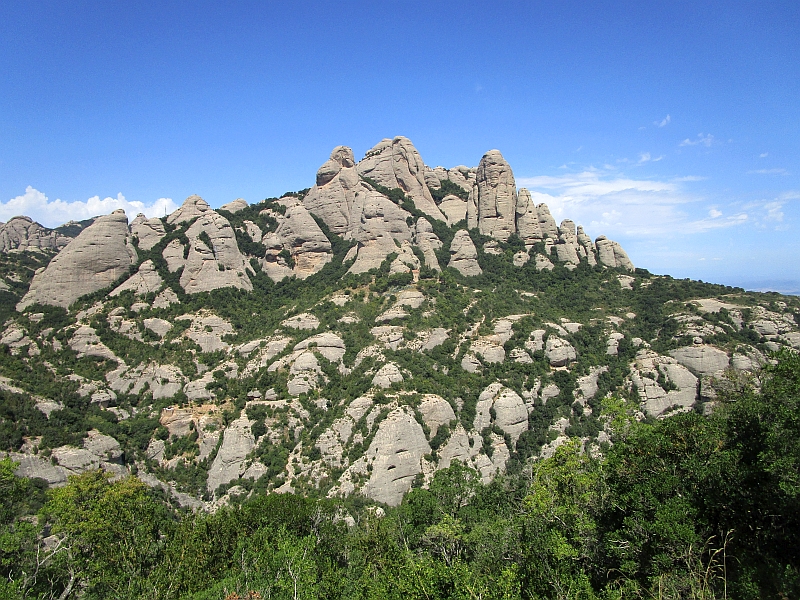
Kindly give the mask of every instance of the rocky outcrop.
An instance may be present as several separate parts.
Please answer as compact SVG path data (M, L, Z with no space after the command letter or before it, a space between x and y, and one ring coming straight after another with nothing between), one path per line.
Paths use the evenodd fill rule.
M168 216L167 223L174 225L189 222L212 210L206 201L196 194L188 197L180 207Z
M186 232L189 243L189 251L184 263L180 283L187 293L192 294L227 287L232 287L252 291L252 284L247 274L250 269L238 247L234 231L227 219L212 210L203 211ZM206 203L198 198L194 205L196 208Z
M691 409L697 399L697 389L698 379L687 369L672 358L660 356L655 352L645 349L638 352L631 373L631 379L638 393L644 409L648 413L654 416L659 417L676 410L683 411ZM670 390L665 389L666 385Z
M517 190L512 170L499 151L491 150L482 157L476 173L476 183L474 187L474 204L468 207L468 211L476 211L477 225L481 233L503 241L507 240L509 236L516 232L516 221ZM472 217L468 214L468 224Z
M372 383L375 386L383 388L389 388L394 383L398 383L404 380L403 376L398 366L394 363L389 362L382 366L378 371L373 378Z
M263 264L264 269L275 282L286 276L295 275L302 280L322 269L333 257L329 241L304 205L298 200L292 197L285 197L278 201L286 207L284 215L274 211L269 211L271 216L279 222L275 232L267 235L264 239L267 251ZM286 250L289 254L291 265L287 264L282 255Z
M417 220L414 241L421 251L424 257L426 266L437 271L441 270L436 254L436 251L442 247L442 242L434 232L433 228L427 219L421 217Z
M400 505L403 495L409 490L414 479L421 470L421 463L425 455L430 453L431 449L421 426L412 415L402 408L396 408L378 425L378 429L372 442L364 455L364 462L372 467L370 478L364 487L363 492L366 496L392 506Z
M473 242L466 230L459 230L455 235L451 243L450 249L451 257L448 266L457 269L463 276L472 276L481 274L482 270L477 260L477 251Z
M225 204L220 207L220 210L224 210L231 213L235 213L241 210L245 209L250 205L243 199L240 198Z
M161 219L155 218L148 219L144 214L139 213L136 218L132 221L130 226L132 234L137 241L138 248L145 250L149 250L159 242L167 232Z
M436 205L425 180L426 168L419 153L408 138L399 136L391 140L385 139L367 152L364 159L358 163L357 168L359 175L366 177L387 188L400 188L413 199L415 207L429 216L442 221L447 220Z
M453 195L445 196L439 206L439 207L446 217L448 226L453 226L466 219L467 213L468 203L461 198Z
M47 304L67 308L80 297L107 287L128 272L129 267L136 262L136 252L130 243L127 219L123 210L116 210L112 214L97 218L94 223L85 229L54 258L44 271L37 273L34 277L29 290L17 306L17 310L21 311L35 303Z
M255 446L255 441L250 428L252 423L243 415L234 421L225 429L222 443L217 454L208 471L207 487L208 491L213 493L218 487L240 477L245 472L245 459Z
M517 393L497 382L490 385L480 394L476 408L476 414L474 422L474 430L479 432L493 424L497 426L510 436L515 443L523 431L528 430L528 412L523 400Z
M72 238L50 229L44 227L27 216L12 217L7 223L0 223L0 252L8 252L14 250L24 251L29 250L47 250L58 251L69 243Z
M516 227L517 233L523 241L528 249L543 239L543 235L539 220L539 212L531 197L530 193L525 187L519 190L516 207Z
M599 263L609 267L618 267L623 268L629 271L634 271L634 266L625 252L622 248L619 243L612 241L601 235L596 239L595 244L597 251Z
M575 360L577 356L574 347L567 341L555 336L551 336L547 338L545 349L545 354L552 367L561 367L566 366L570 362Z
M356 191L360 189L365 189L355 168L355 163L352 150L344 146L337 146L332 152L329 160L322 165L316 174L316 183L309 191L303 199L303 203L310 212L322 219L333 233L343 236L351 232L352 213Z
M724 351L709 345L697 345L682 347L671 351L670 355L674 358L682 365L701 375L714 375L726 369L729 365L729 357Z
M144 296L150 293L154 293L159 291L163 285L163 281L151 260L147 260L140 265L138 271L109 294L112 298L126 291L131 291L137 296Z

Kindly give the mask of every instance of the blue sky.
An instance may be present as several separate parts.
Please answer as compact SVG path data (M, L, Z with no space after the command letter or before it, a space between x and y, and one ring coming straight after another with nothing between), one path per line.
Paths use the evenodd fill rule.
M194 2L6 2L0 9L0 221L23 212L50 226L123 207L130 213L162 214L195 192L217 206L241 196L251 202L312 185L317 168L337 144L351 145L358 157L384 137L408 136L430 166L476 165L485 151L497 147L511 164L520 187L525 185L561 219L568 217L584 225L591 236L606 235L621 242L636 264L652 271L760 289L800 292L800 12L798 2L429 2L380 3Z

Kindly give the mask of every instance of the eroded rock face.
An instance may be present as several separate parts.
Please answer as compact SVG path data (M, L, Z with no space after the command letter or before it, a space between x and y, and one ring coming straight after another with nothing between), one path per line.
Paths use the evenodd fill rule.
M168 216L167 221L170 224L178 224L188 222L199 217L212 210L206 201L196 194L188 197L180 207Z
M73 239L55 231L44 227L27 216L16 216L4 224L0 224L0 252L8 252L12 250L26 250L37 249L58 251L69 243Z
M372 467L370 479L364 487L364 494L372 499L393 506L400 504L403 496L409 490L414 479L421 470L421 458L432 451L422 428L415 418L402 408L395 408L380 424L373 440L364 456L366 460Z
M248 207L250 205L243 199L240 198L225 204L220 207L220 210L224 210L231 213L235 213Z
M685 367L680 364L673 358L660 356L655 352L645 349L638 352L631 373L631 379L638 393L645 411L654 416L660 417L675 410L682 411L690 410L697 399L697 389L698 379ZM672 385L676 389L665 390L659 380Z
M304 198L303 203L309 211L323 220L333 233L343 236L351 230L351 213L355 198L356 190L362 186L359 176L355 168L355 163L352 150L344 146L337 146L332 152L329 160L324 163L317 172L316 183Z
M539 212L531 197L530 192L525 188L520 188L518 195L516 209L516 226L518 235L529 248L543 239L543 235L539 220Z
M425 218L420 217L417 221L414 239L415 242L422 252L425 260L425 265L429 268L439 271L441 270L435 251L442 247L442 242L435 234L431 225Z
M491 150L483 156L477 170L476 179L477 198L475 200L475 209L477 213L477 225L482 234L491 236L499 240L504 241L516 231L515 221L516 217L517 195L516 186L512 170L499 151ZM472 206L467 209L472 211Z
M455 235L451 243L450 251L451 257L448 266L457 269L462 275L471 276L482 274L482 270L477 261L477 251L473 242L466 230L459 230Z
M707 345L699 345L695 346L687 346L670 351L670 355L683 365L702 375L714 375L725 369L729 366L729 359L727 353L713 346Z
M45 304L67 308L80 297L107 287L126 273L131 265L135 263L137 256L133 247L129 242L127 218L121 209L110 214L96 219L93 224L85 229L52 260L45 270L34 276L29 290L17 306L19 312L35 303Z
M159 242L164 235L166 235L166 231L162 221L157 218L148 218L140 212L135 219L131 223L130 228L133 235L137 240L138 248L145 250L149 250Z
M163 280L157 272L153 263L150 259L142 263L137 272L119 286L112 291L109 295L113 297L118 295L125 291L131 291L137 296L144 296L152 292L154 293L160 290L163 285Z
M293 274L302 280L320 270L333 258L329 241L304 205L298 199L286 197L279 200L286 208L285 214L275 213L271 215L279 222L277 229L265 241L268 248L264 261L264 269L273 280L278 281L284 277ZM289 251L294 266L281 265L279 254L284 250Z
M633 264L619 243L609 240L604 236L599 236L596 240L595 245L597 252L598 263L611 267L620 267L632 272L635 270Z
M360 175L371 179L383 186L390 188L399 188L406 192L414 201L415 207L431 217L443 221L447 220L436 205L431 194L425 179L426 169L421 157L409 139L399 135L392 140L385 139L366 153L365 157L356 167Z
M567 341L555 336L550 336L547 340L545 348L545 355L553 367L561 367L576 359L576 352L573 346Z
M214 211L208 210L203 212L187 230L186 235L189 240L189 250L180 279L181 286L190 294L208 291L226 287L232 287L252 291L252 285L247 273L250 268L239 250L233 229L227 219ZM199 206L202 199L198 199L194 206Z
M493 422L512 438L515 443L522 432L528 430L528 412L523 400L517 393L498 382L490 385L480 394L476 408L476 415L473 428L479 433L485 428L491 426ZM492 420L492 411L496 415Z
M244 473L246 456L251 452L255 445L255 441L250 428L253 423L244 415L231 423L225 430L222 444L215 458L208 471L207 488L210 492L214 492L219 486L238 478Z

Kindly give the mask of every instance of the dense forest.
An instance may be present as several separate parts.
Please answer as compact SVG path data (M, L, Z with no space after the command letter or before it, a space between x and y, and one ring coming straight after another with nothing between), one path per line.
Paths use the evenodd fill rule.
M37 481L16 477L11 459L0 460L0 598L192 598L197 599L330 598L800 598L800 356L784 350L759 374L731 386L709 417L691 411L661 420L639 420L635 404L613 396L603 400L601 418L608 422L612 440L601 454L584 453L579 439L561 446L552 457L533 461L484 485L475 472L457 463L436 473L427 489L415 487L396 508L383 507L358 496L334 500L310 495L258 494L210 513L175 510L160 493L131 476L115 481L99 470L72 477L65 487L45 491Z

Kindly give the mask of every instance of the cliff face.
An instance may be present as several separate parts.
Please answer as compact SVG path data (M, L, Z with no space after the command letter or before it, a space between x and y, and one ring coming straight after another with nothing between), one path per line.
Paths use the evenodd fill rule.
M13 253L0 256L9 282L0 292L17 302L18 312L6 311L0 334L7 360L0 365L0 388L58 422L62 410L85 435L51 449L56 463L36 453L49 420L32 420L11 451L25 473L61 485L68 474L99 466L121 476L135 466L144 481L164 488L185 506L214 508L232 484L299 492L313 488L330 495L361 493L392 506L414 485L427 485L434 472L458 460L476 470L486 482L515 462L550 454L569 437L580 437L587 448L599 452L606 438L602 399L611 393L627 399L640 413L660 418L695 408L711 411L720 389L759 370L771 350L800 346L800 301L704 284L690 284L636 270L620 245L599 235L594 241L570 219L556 224L546 205L535 205L526 189L516 189L512 170L497 150L486 153L477 167L429 168L406 137L382 141L357 163L349 147L335 147L308 191L251 205L239 199L216 210L194 195L164 221L137 216L130 225L122 212L100 217L61 250L22 293ZM84 296L105 289L110 293L89 302ZM98 414L105 418L103 435L96 431ZM18 376L35 368L38 379ZM55 239L28 233L26 239Z

